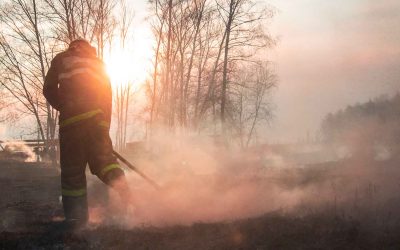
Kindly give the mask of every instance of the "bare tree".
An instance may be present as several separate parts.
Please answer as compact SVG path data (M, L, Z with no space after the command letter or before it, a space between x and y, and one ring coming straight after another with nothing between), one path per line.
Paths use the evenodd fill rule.
M129 108L132 95L133 84L132 80L127 80L127 82L118 82L114 83L114 99L116 119L116 134L115 143L118 150L124 149L126 145L127 136L128 118ZM117 26L117 32L116 37L122 50L124 50L128 37L132 23L134 15L132 11L126 5L125 1L120 1L119 7L120 7L119 13L120 21ZM114 46L110 46L111 48ZM112 48L111 51L112 54Z
M264 122L268 123L272 116L272 109L269 97L272 89L277 86L277 78L271 66L271 63L265 62L256 62L244 65L239 69L234 81L232 81L231 95L229 109L227 110L230 123L236 132L241 147L248 147L253 139L257 137L257 128Z
M217 1L218 9L221 18L222 18L225 25L225 31L226 35L225 40L222 79L221 93L220 116L222 128L222 131L226 131L225 126L227 96L228 82L228 63L232 60L241 60L250 57L248 53L244 54L240 54L239 58L230 55L230 51L235 48L244 48L249 52L253 48L264 48L272 44L272 39L266 35L260 25L261 20L273 17L273 11L265 8L260 10L255 1L249 0L225 0L221 1Z
M218 134L216 125L220 120L222 124L220 131L227 131L224 125L226 118L226 110L230 109L229 76L248 61L259 60L254 57L257 50L268 48L274 43L263 27L263 20L273 17L273 11L268 7L261 7L253 0L228 0L222 1L201 0L189 1L155 0L150 2L154 8L153 29L157 44L155 48L155 63L152 86L148 86L150 105L150 123L160 123L172 129L179 128L194 128L198 130L209 127L209 122L213 124L214 132Z
M66 44L78 38L84 38L91 42L96 42L99 56L102 58L104 54L104 49L106 45L112 38L116 24L113 14L117 1L113 0L101 0L97 1L93 0L43 0L45 3L45 7L47 20L52 24L54 38Z
M18 103L17 107L19 112L33 116L37 125L37 130L41 140L48 142L56 137L56 122L58 118L58 112L50 106L42 96L42 89L45 76L51 60L56 53L62 51L69 42L79 37L86 38L91 41L95 41L99 50L99 56L103 57L104 49L114 34L115 20L112 13L116 2L112 0L95 1L91 0L10 0L0 4L0 24L2 28L0 32L0 69L2 73L0 84Z
M149 126L150 132L150 138L154 128L154 120L157 115L156 112L158 95L159 89L158 91L159 62L161 55L160 51L163 37L163 31L165 19L162 13L160 16L159 11L160 5L159 0L156 0L154 10L156 19L152 25L154 34L156 39L155 56L153 65L152 86L150 86L150 82L147 82L146 86L148 97L150 101L150 106L149 110L150 114Z
M273 40L266 31L265 20L271 18L274 13L270 7L261 5L254 0L149 0L152 13L150 19L155 39L154 48L153 69L145 87L148 103L145 111L149 116L147 126L150 136L157 127L167 127L172 133L192 129L200 133L229 134L238 134L243 147L250 145L256 137L263 121L270 119L270 114L268 93L276 82L268 63L255 52L261 50L265 51L273 45ZM52 57L58 52L64 49L69 42L77 38L85 38L97 46L99 58L103 58L107 52L113 53L117 45L123 49L129 47L132 16L123 0L8 0L0 5L0 19L2 27L0 37L0 59L1 85L13 99L18 101L19 111L34 116L41 139L48 140L55 137L57 112L48 105L41 94L44 77ZM116 125L115 143L119 149L123 149L126 143L133 92L132 81L114 83L114 110Z
M42 87L44 82L45 74L49 62L48 51L54 49L54 45L47 43L45 29L42 22L44 16L39 12L40 6L35 0L29 1L17 0L13 0L2 5L0 10L1 24L5 27L0 34L0 45L2 56L0 64L3 70L4 74L0 81L3 87L22 105L24 112L32 114L35 118L41 139L47 141L55 137L57 113L44 99L41 94Z
M105 1L85 0L43 0L45 4L46 17L51 24L53 31L54 38L62 42L67 44L77 38L85 38L91 42L95 39L98 29L97 21L108 16L108 15L105 16L100 13L108 13L108 11L101 10L111 5L106 4L111 1Z

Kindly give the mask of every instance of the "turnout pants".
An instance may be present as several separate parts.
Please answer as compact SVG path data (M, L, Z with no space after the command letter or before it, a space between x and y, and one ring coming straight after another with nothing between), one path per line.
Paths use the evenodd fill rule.
M113 181L124 176L124 172L120 167L115 157L112 153L112 143L109 134L109 126L105 126L95 117L64 127L60 129L60 153L61 175L62 197L64 213L66 220L72 220L86 223L88 219L88 208L86 190L87 192L85 170L88 163L90 171L108 185L111 185Z

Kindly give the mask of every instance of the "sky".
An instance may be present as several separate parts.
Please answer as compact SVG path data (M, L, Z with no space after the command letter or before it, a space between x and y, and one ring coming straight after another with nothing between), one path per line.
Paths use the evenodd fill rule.
M337 0L333 1L321 0L261 0L275 8L277 12L273 20L266 24L271 35L278 40L277 46L268 51L266 58L274 62L279 80L278 88L274 90L271 98L274 105L274 117L270 126L263 131L264 137L271 143L303 140L307 135L316 136L322 119L327 113L337 111L347 105L366 101L385 94L390 95L400 91L400 0ZM136 59L134 75L146 76L152 53L152 36L146 16L148 8L147 1L139 0L126 0L136 14L132 25L133 37L130 42L134 44L131 52ZM115 67L111 69L117 76L122 69ZM108 61L112 63L122 58L119 56Z
M267 132L271 140L276 141L300 140L305 138L307 134L315 135L322 119L329 112L334 112L348 105L367 101L383 94L390 95L400 90L400 0L339 0L335 1L309 0L271 0L267 1L278 10L270 29L271 34L278 38L278 45L270 52L270 56L277 66L279 85L273 96L275 104L275 118Z
M274 118L270 127L265 129L265 136L272 142L282 142L302 140L308 135L312 136L317 135L321 121L327 113L336 111L348 105L366 101L385 94L390 95L400 90L400 0L338 0L334 1L318 0L263 0L278 11L272 21L267 24L270 34L276 38L278 42L276 47L269 51L267 57L275 63L279 80L279 84L272 96L274 107ZM131 5L135 9L136 17L135 25L141 29L146 29L145 20L147 6L144 0L130 0Z

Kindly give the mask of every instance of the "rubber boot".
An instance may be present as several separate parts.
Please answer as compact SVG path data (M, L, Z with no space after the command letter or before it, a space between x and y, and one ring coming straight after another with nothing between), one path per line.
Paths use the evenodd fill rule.
M74 197L68 196L64 196L62 197L64 213L65 217L65 222L66 230L73 230L80 229L86 226L86 225L88 221L88 206L87 197L85 194L84 196Z

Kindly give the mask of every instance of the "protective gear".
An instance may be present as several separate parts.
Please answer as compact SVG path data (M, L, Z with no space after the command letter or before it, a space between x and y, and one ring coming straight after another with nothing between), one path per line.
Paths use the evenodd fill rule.
M87 223L88 219L88 206L87 199L86 195L74 197L75 196L67 196L63 195L63 208L65 217L67 222L72 225L83 225Z
M62 193L65 216L68 219L72 219L83 220L87 219L86 177L85 174L86 165L88 162L91 173L95 175L107 185L112 186L113 182L125 177L123 172L112 153L112 143L108 133L108 129L99 125L100 115L96 117L82 121L61 129L60 132L60 151Z
M103 113L105 123L110 124L111 118L111 110L112 102L111 85L108 77L106 73L104 63L96 57L96 50L86 42L77 42L74 46L71 42L71 48L61 53L57 54L53 60L46 76L43 90L43 94L51 105L56 109L60 111L60 124L62 127L85 119L89 119L99 113Z
M120 182L126 183L124 173L113 154L112 143L109 134L109 126L111 119L111 105L112 99L111 86L102 61L96 57L96 51L88 42L77 41L70 44L69 50L56 55L46 76L43 92L49 103L60 112L60 147L61 181L64 213L67 221L82 223L86 223L88 219L88 210L86 190L86 179L85 170L88 163L92 174L96 175L105 183L110 186L115 187L114 183ZM122 191L117 189L120 194L128 191ZM123 188L128 188L126 184Z

